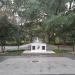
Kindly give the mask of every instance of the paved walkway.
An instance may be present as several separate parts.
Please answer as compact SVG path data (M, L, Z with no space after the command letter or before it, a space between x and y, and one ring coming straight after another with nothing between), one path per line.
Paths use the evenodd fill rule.
M69 59L71 58L63 57L43 57L37 56L39 57L35 56L28 57L22 56L17 57L19 56L14 57L16 56L9 57L11 56L7 57L0 57L0 75L24 75L31 74L29 75L33 74L31 75L36 74L46 74L44 75L51 74L75 74L75 60Z
M18 49L18 46L5 46L5 50L17 50ZM23 49L30 50L30 44L25 44L27 45L23 45L19 46L20 49ZM51 50L57 49L57 46L53 45L48 45L47 43L47 49L48 51ZM69 50L73 50L73 48L69 46L62 46L64 45L60 46L60 49ZM1 50L1 45L0 47L0 52Z
M18 46L5 46L5 50L17 50L18 49ZM20 49L23 49L30 50L30 44L25 44L27 45L23 45L19 46ZM47 50L53 50L57 48L56 46L52 45L47 45ZM0 49L1 51L1 47L0 45Z

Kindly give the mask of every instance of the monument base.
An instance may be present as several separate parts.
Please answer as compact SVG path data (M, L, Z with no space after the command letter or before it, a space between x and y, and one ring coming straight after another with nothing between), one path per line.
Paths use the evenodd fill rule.
M38 53L36 52L41 53L39 52L43 53L41 52L46 52L46 50L31 50L31 52L33 52Z
M47 54L54 54L56 52L52 51L36 51L38 52L34 51L23 51L23 54L27 54L36 53Z

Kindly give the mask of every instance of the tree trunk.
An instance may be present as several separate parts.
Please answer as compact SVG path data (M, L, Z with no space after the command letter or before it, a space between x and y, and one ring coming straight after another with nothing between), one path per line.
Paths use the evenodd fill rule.
M60 47L58 44L58 49L59 51Z
M24 39L24 45L26 43L26 39Z
M4 54L4 46L1 46L1 49Z
M47 33L48 37L48 43L50 43L50 36L49 32Z
M73 46L73 53L75 50L75 43Z
M1 40L1 49L4 54L5 48L5 41L3 40Z
M19 44L18 46L18 51L19 49Z
M75 54L74 51L75 53L75 44L73 44L73 54Z

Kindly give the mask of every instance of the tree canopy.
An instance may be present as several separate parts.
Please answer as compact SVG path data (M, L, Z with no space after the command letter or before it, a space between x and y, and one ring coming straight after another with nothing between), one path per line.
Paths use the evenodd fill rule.
M75 5L74 0L4 0L2 1L3 5L0 7L0 10L1 12L4 12L5 15L7 16L7 20L8 22L5 21L4 20L0 21L0 25L1 25L0 28L1 28L2 25L3 25L3 28L2 29L4 29L5 31L8 30L8 32L13 34L13 37L17 38L18 37L18 39L23 40L24 39L24 40L29 40L32 41L33 37L40 37L40 38L46 39L49 42L51 39L55 39L56 37L59 37L62 38L62 39L65 38L65 39L69 37L72 38L72 35L74 37L74 28L75 27L74 25L75 23L74 20L75 20L75 10L74 10L74 5ZM8 27L7 28L5 28L6 25L9 25L9 27L12 25L13 26L13 28L11 32L9 32L10 30L9 30L10 28L8 29ZM68 7L65 4L68 3L68 2L71 3L69 4L69 10L66 9ZM7 35L6 32L5 33L3 33L4 31L2 30L2 32L0 32L0 33L5 35L5 34ZM1 25L1 22L4 21L3 24ZM64 37L64 35L67 37ZM45 37L43 37L44 35ZM15 30L13 31L13 30ZM61 34L61 33L63 33ZM46 42L46 41L44 40ZM4 28L5 28L5 29ZM46 36L45 35L46 35Z

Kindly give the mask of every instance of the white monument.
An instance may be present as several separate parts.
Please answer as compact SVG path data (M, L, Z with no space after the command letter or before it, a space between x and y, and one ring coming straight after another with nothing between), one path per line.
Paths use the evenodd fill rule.
M46 52L46 43L39 42L41 41L38 39L38 36L37 39L32 42L34 43L31 43L31 52Z
M26 49L27 50L22 52L25 53L55 53L55 52L51 50L49 51L47 51L47 47L46 43L42 43L42 42L39 38L38 40L38 36L36 39L34 39L32 43L25 45L26 46L30 48L30 51Z

